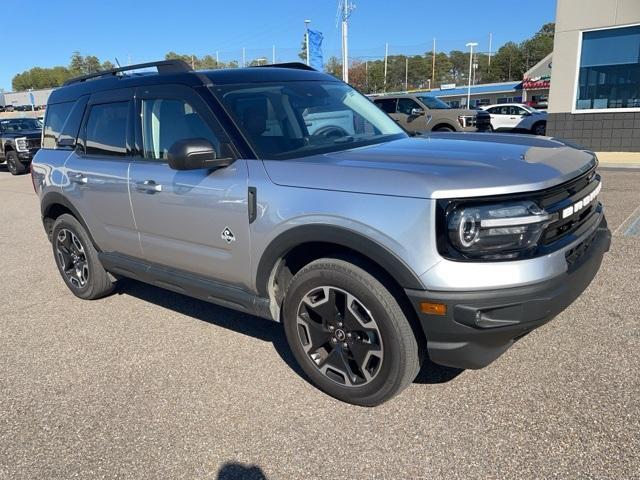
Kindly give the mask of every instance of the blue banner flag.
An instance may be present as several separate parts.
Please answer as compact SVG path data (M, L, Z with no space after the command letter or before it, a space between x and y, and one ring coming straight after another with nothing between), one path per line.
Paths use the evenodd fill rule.
M322 46L323 36L321 32L312 30L308 30L309 60L311 67L319 71L323 71L323 63Z

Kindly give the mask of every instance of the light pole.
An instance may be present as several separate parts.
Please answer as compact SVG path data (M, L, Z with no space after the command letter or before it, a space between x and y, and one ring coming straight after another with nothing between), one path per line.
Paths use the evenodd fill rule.
M470 54L469 71L467 101L467 108L470 108L470 100L471 84L472 79L473 57L473 48L479 44L475 42L470 42L465 45L470 48Z
M305 25L305 31L306 51L306 63L309 67L310 63L309 40L309 25L312 21L308 19L304 21Z

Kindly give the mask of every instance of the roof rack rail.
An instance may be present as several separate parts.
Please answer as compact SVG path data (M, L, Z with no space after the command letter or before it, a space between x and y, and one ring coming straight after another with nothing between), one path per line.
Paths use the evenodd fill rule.
M166 74L192 71L192 68L185 62L181 60L165 60L163 61L159 61L132 65L100 71L94 73L73 78L67 81L62 85L66 86L72 84L84 82L92 79L105 78L110 76L114 76L119 73L143 68L156 67L158 71L158 74Z
M288 62L286 63L267 64L261 65L254 65L254 67L267 67L280 68L297 69L302 70L317 71L310 66L300 62Z

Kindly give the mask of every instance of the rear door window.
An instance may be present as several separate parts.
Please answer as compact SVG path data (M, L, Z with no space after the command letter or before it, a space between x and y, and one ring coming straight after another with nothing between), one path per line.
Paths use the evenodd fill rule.
M49 104L46 110L44 122L43 143L42 148L55 149L57 145L57 140L68 117L75 102L64 102L66 103Z
M378 99L373 102L378 106L378 107L382 109L385 113L390 114L396 113L396 106L397 100L395 99Z
M129 101L118 102L92 105L87 120L85 132L85 154L92 155L125 156L127 153L127 125L129 109Z

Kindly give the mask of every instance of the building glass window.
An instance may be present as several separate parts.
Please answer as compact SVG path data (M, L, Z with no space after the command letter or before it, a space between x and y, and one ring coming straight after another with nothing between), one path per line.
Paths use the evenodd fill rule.
M640 26L635 26L603 30L584 32L582 39L582 49L579 70L576 109L580 110L603 109L640 108Z

